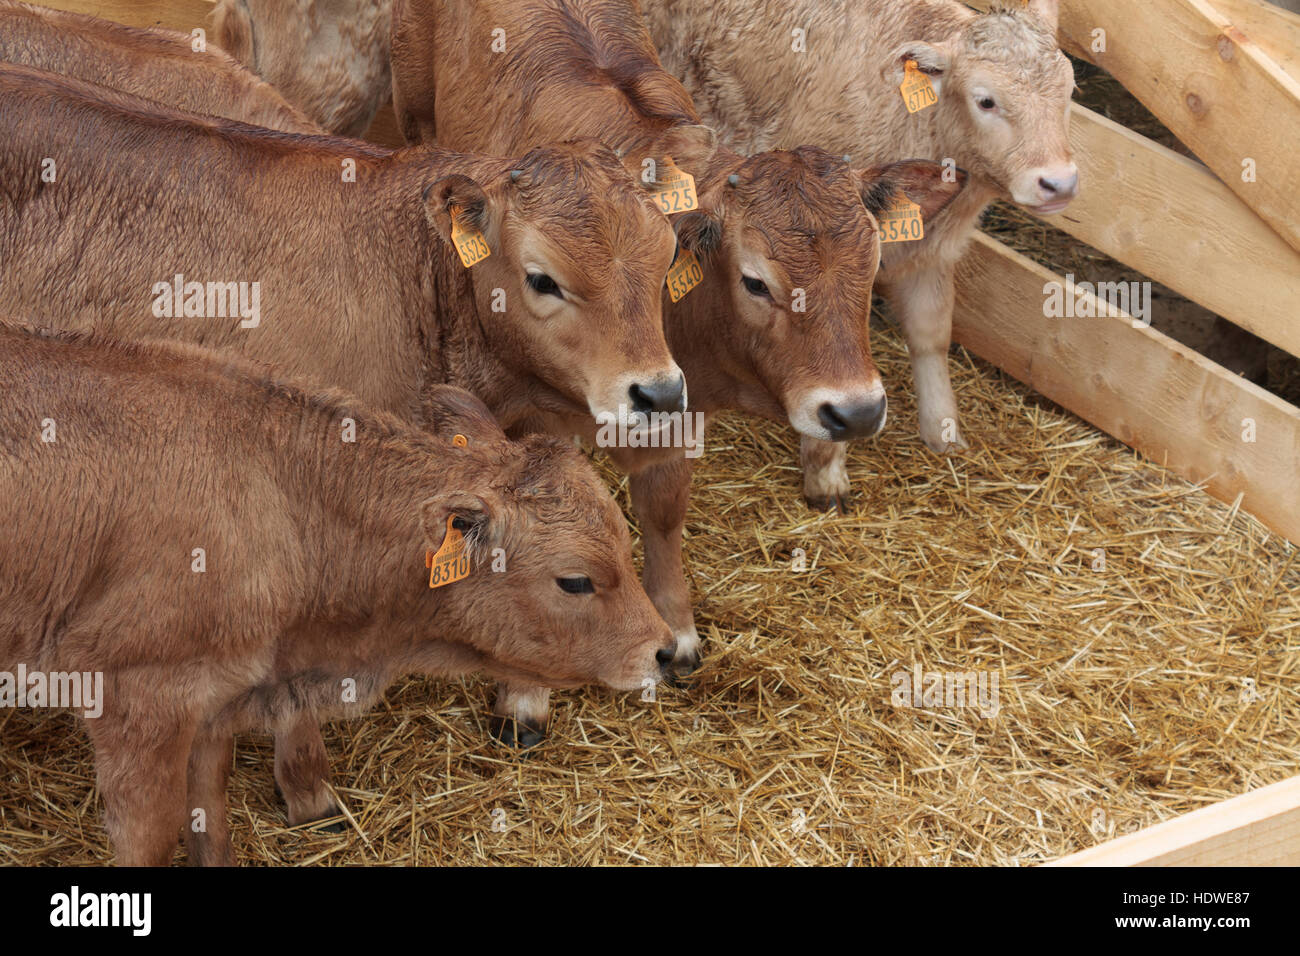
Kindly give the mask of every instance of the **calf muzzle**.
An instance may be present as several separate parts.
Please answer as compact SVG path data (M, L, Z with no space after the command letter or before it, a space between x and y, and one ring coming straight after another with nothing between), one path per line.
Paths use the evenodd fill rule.
M686 406L686 394L684 376L679 374L675 376L665 376L648 383L635 383L630 386L628 392L633 410L640 413L649 414L653 412L670 413L684 411Z
M882 396L854 403L823 403L818 410L818 421L828 430L831 441L842 441L875 436L883 427L887 413L887 399Z

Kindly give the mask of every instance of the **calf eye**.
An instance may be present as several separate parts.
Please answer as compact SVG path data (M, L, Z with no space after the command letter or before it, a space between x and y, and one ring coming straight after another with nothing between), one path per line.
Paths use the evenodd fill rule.
M594 593L594 587L589 577L562 577L555 580L560 589L570 594L590 594Z
M455 529L463 532L471 530L472 526L471 522L467 519L462 517L455 517L452 523L452 527Z
M981 110L988 112L993 111L998 106L992 97L985 96L978 98L977 103Z
M540 295L551 295L563 299L562 293L558 285L549 275L538 273L529 273L526 277L526 283L534 291Z
M742 276L742 284L749 293L758 297L770 297L770 291L764 282L759 279L746 276Z

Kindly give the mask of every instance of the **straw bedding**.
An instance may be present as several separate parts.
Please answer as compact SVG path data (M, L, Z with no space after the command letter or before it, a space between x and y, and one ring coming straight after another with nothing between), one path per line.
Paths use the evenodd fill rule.
M288 829L273 789L269 737L241 736L229 792L236 857L251 864L1033 864L1295 774L1300 744L1300 566L1291 545L956 349L951 362L971 452L943 460L919 443L905 351L893 328L877 330L874 349L891 391L891 422L881 439L853 447L850 463L857 509L848 516L814 514L801 503L796 441L789 429L731 418L714 427L695 479L686 551L708 662L690 690L663 689L654 703L597 689L557 694L549 741L524 757L489 740L485 728L492 687L484 680L402 682L366 719L331 723L326 733L337 789L349 812L342 835ZM0 864L90 864L110 862L86 734L68 714L0 711ZM926 671L996 671L1001 710L991 719L971 709L912 709L891 703L892 675L918 664Z

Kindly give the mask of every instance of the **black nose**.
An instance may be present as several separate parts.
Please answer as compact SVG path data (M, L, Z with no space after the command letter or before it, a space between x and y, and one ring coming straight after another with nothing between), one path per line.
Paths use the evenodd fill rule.
M877 399L871 399L854 403L835 404L825 403L818 409L818 419L830 434L830 439L834 441L843 441L875 435L883 423L887 408L887 399L882 395Z
M672 413L684 411L685 384L683 375L679 374L672 377L663 377L649 384L634 383L628 390L634 411L643 413L658 412Z
M660 665L661 669L666 667L671 664L675 656L675 647L669 648L661 648L656 654L656 660Z
M1072 196L1076 193L1078 184L1078 173L1068 178L1058 179L1052 179L1045 177L1039 179L1038 184L1043 193L1050 196Z

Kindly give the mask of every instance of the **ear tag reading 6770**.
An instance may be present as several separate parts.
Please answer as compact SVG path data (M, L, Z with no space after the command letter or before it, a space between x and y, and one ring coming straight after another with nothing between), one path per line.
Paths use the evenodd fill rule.
M456 515L449 515L447 521L446 535L442 544L436 553L431 551L426 551L426 566L430 568L429 588L438 588L458 581L466 577L471 572L467 544L461 531L453 527Z
M468 269L490 256L491 251L483 233L476 227L463 221L461 208L452 205L449 209L452 225L452 240L464 266Z
M920 70L916 60L907 60L905 68L905 77L899 88L909 114L913 114L935 105L939 99L929 76Z

